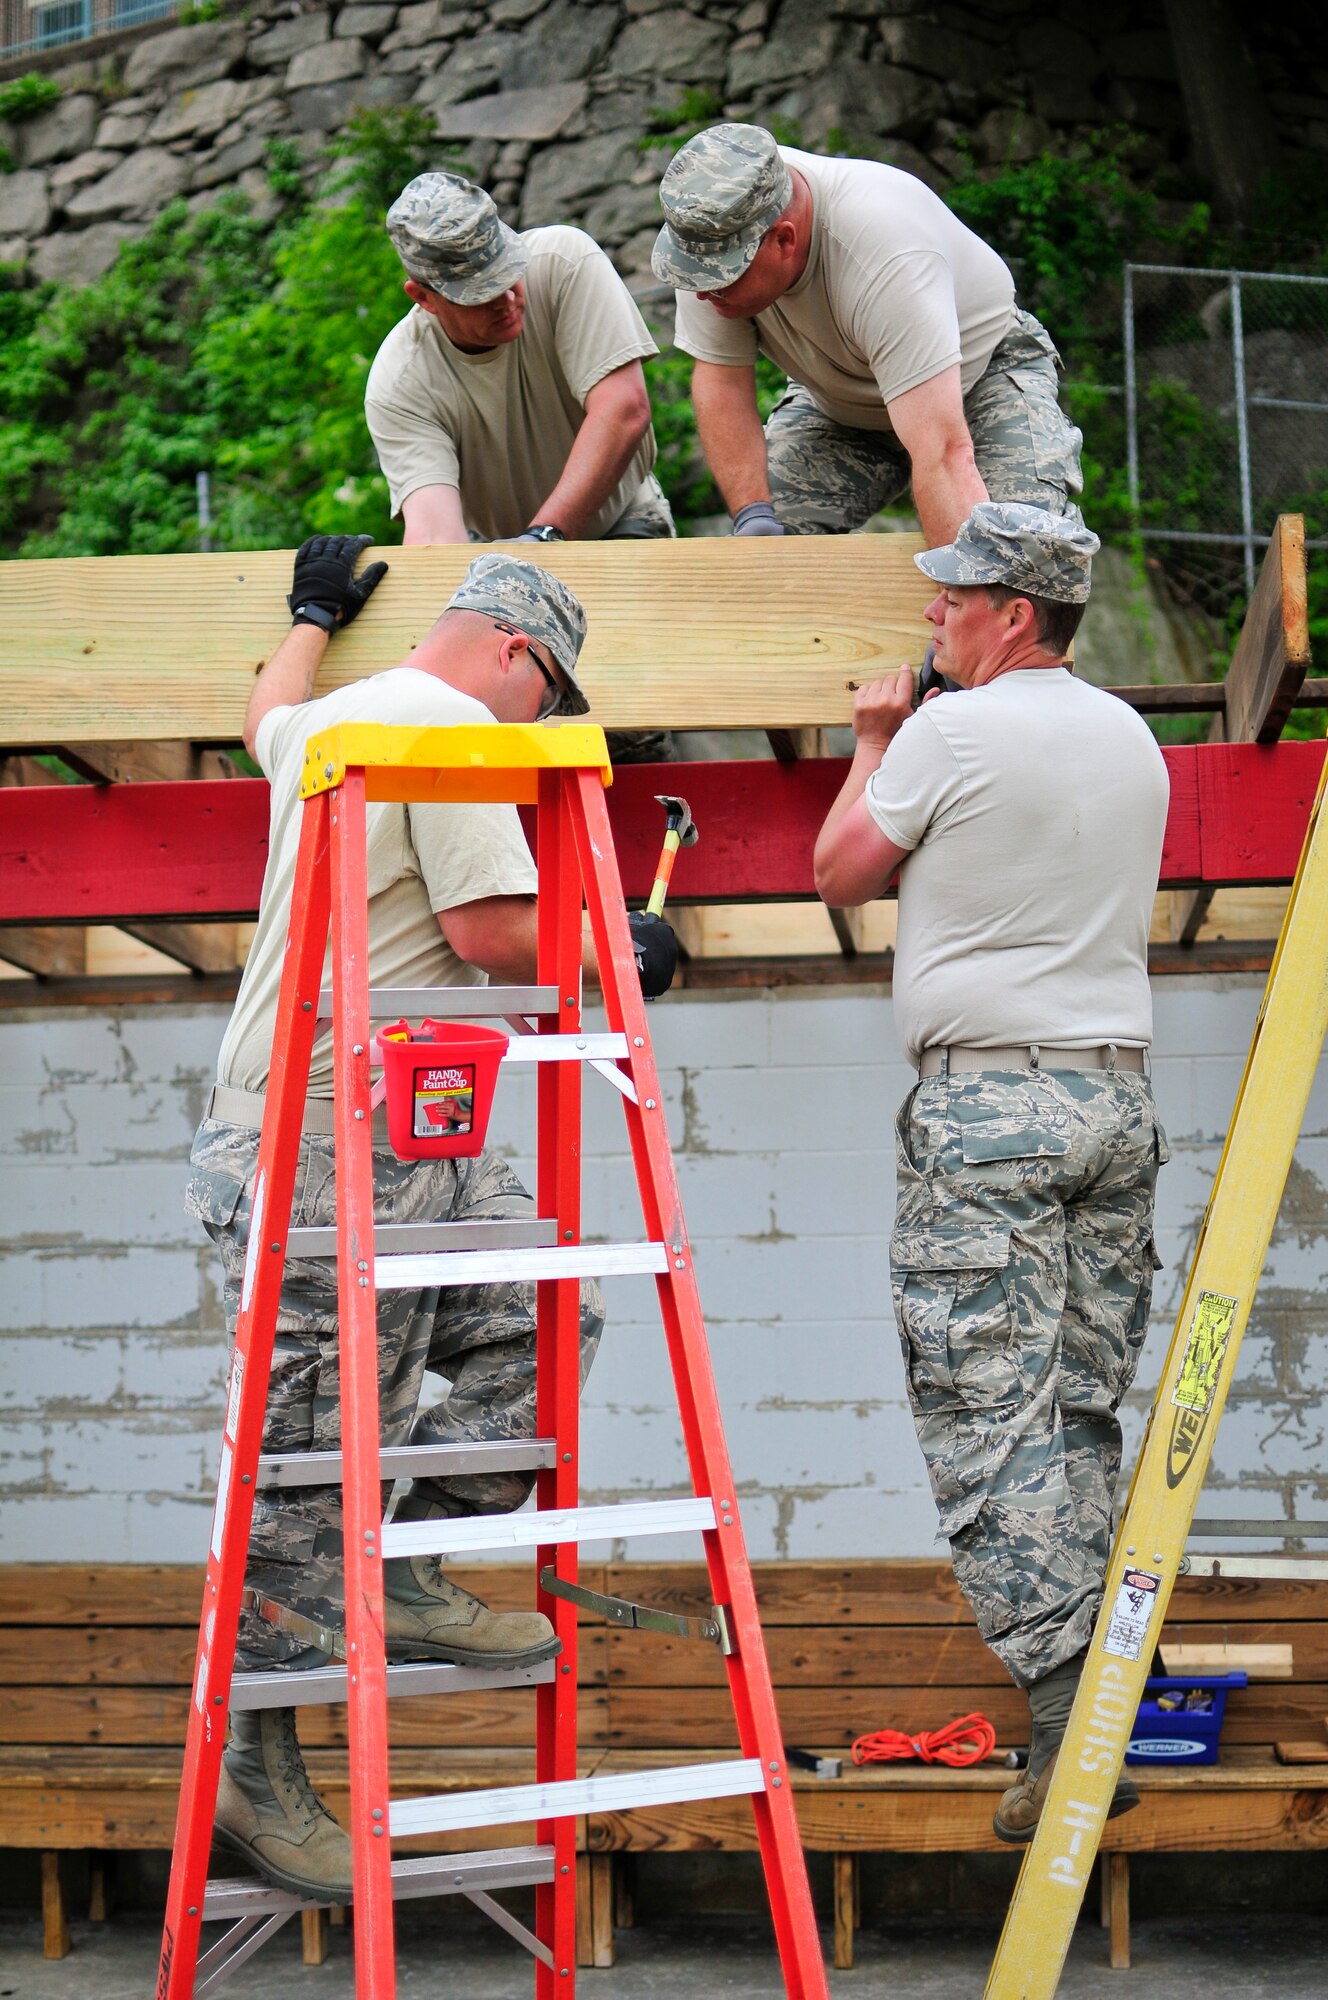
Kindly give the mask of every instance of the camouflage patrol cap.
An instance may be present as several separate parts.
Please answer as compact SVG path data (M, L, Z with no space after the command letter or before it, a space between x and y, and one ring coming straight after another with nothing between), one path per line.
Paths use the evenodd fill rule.
M939 583L965 586L999 584L1034 597L1068 603L1086 603L1090 593L1091 559L1100 546L1099 539L1073 515L1057 515L1031 504L989 501L976 504L950 544L915 554L914 561L923 573Z
M548 647L568 684L561 709L563 713L585 714L591 706L575 675L575 667L587 630L586 614L579 600L557 576L530 561L492 551L478 556L471 562L461 584L445 608L475 611L510 625Z
M651 254L654 274L677 290L710 291L737 282L754 259L763 237L793 199L792 179L773 136L761 127L727 122L696 135L673 159L662 178L659 195L667 219Z
M410 277L456 305L475 305L491 301L523 277L529 257L520 237L503 223L489 194L457 174L445 172L421 173L406 186L386 214L387 232Z

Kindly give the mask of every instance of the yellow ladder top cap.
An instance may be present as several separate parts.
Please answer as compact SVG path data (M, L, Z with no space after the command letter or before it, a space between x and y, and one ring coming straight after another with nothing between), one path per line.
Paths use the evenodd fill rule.
M603 731L598 725L493 724L422 727L342 722L307 739L300 793L303 799L339 786L348 768L412 770L421 771L484 768L495 772L593 768L602 772L605 783L611 782L612 768Z

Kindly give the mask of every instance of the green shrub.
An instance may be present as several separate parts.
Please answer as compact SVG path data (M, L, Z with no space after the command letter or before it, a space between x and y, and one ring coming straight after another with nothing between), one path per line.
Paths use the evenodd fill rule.
M0 85L0 121L17 122L36 116L58 102L62 94L61 86L52 79L37 72L30 72Z

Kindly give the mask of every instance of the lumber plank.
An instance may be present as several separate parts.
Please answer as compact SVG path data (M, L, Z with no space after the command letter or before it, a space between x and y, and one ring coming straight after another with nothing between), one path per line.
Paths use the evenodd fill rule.
M36 976L39 980L82 976L86 966L86 943L82 932L54 925L6 926L0 929L0 959Z
M926 636L922 612L931 588L912 563L919 536L578 543L521 554L562 576L588 608L589 634L579 667L598 721L609 727L789 727L849 721L852 701L844 681L871 677L918 651ZM289 551L6 563L0 576L0 670L7 690L0 740L18 746L163 738L223 742L237 739L253 676L288 630ZM465 572L470 548L388 548L367 554L387 560L391 571L353 626L329 648L319 692L402 662L422 639Z
M1229 742L1275 743L1299 695L1311 658L1308 613L1304 518L1299 515L1281 515L1277 519L1242 626L1226 680L1226 735Z
M58 755L83 778L96 783L125 782L162 782L231 779L241 775L240 768L224 749L208 745L174 741L91 741L59 746Z
M256 911L267 851L267 786L259 779L218 784L0 788L0 924L242 920ZM844 760L815 759L789 765L754 760L667 766L667 783L687 796L705 836L677 864L672 894L677 904L813 900L811 857L815 835L844 776ZM1160 886L1170 888L1202 880L1223 884L1290 882L1295 870L1324 753L1318 742L1271 746L1188 746L1164 752L1173 783ZM617 772L608 803L626 895L643 900L653 880L660 839L659 771L642 765Z
M58 1960L67 1956L72 1948L58 1852L46 1851L42 1853L41 1873L43 1926L43 1957L48 1960Z
M1127 1854L1115 1851L1103 1857L1107 1873L1106 1899L1108 1908L1110 1962L1112 1970L1129 1969L1131 1961L1130 1944L1129 1862Z

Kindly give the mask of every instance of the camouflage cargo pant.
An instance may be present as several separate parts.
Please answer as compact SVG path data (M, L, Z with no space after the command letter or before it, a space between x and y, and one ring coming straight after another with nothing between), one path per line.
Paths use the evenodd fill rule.
M1038 1679L1086 1646L1102 1599L1122 1441L1116 1411L1133 1377L1147 1326L1154 1267L1153 1212L1156 1171L1169 1154L1147 1079L1134 1073L1061 1071L962 1074L923 1080L906 1100L897 1120L898 1209L891 1244L892 1291L914 1418L957 1579L974 1611L980 1633L1021 1686Z
M604 539L650 539L675 537L676 531L669 503L657 478L652 472L646 478L626 510L606 532Z
M965 398L964 409L979 471L992 499L1037 504L1053 513L1079 516L1073 497L1083 490L1079 458L1083 435L1066 418L1057 401L1057 355L1050 337L1032 315L1016 310L1015 323L993 353L987 368ZM805 389L794 384L772 413L765 427L772 503L787 530L801 534L850 532L907 491L910 480L910 458L894 434L846 427L823 415Z
M530 1437L535 1433L535 1287L506 1283L382 1293L377 1309L382 1444L472 1442ZM340 1446L340 1383L336 1263L332 1260L287 1260L280 1299L263 1443L265 1453L334 1450ZM256 1494L246 1582L321 1624L343 1625L340 1486L301 1486ZM410 1163L374 1149L376 1223L532 1218L536 1205L509 1167L493 1155ZM258 1133L216 1121L204 1121L195 1137L185 1206L204 1226L221 1253L227 1326L234 1332L248 1236ZM532 1488L533 1472L418 1480L412 1490L439 1501L452 1516L508 1511L520 1505ZM333 1226L336 1220L333 1139L306 1135L301 1142L290 1226ZM242 1615L237 1663L244 1669L311 1664L311 1655L301 1642L246 1613ZM581 1290L581 1373L584 1382L604 1324L599 1286L587 1280ZM447 1378L443 1400L416 1416L425 1370Z

